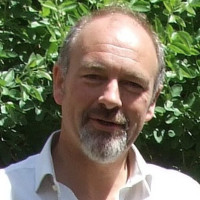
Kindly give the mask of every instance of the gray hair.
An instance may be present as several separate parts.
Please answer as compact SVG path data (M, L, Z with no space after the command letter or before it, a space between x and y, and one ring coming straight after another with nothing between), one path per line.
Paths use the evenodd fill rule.
M72 27L67 36L61 49L59 57L57 63L61 68L63 73L63 76L65 76L68 70L70 63L70 56L71 50L79 34L83 28L93 20L100 17L113 14L115 13L117 14L121 14L126 15L133 19L143 27L147 32L151 38L154 44L158 61L158 66L159 68L157 76L155 80L154 89L155 93L158 89L160 85L163 85L165 74L164 50L162 45L157 34L154 32L150 24L147 20L145 15L137 12L132 11L132 10L127 7L121 6L108 6L104 8L93 12L90 15L82 17L77 23L76 25Z

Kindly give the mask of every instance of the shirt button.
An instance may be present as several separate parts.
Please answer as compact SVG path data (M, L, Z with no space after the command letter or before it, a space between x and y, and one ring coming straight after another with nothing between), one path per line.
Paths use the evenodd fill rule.
M56 192L58 192L58 188L57 185L53 184L55 185L52 185L52 189Z

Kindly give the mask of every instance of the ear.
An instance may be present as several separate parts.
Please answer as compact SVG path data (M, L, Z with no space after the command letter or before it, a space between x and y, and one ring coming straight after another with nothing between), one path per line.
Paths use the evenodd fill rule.
M55 65L53 69L53 93L54 99L57 104L61 105L62 103L64 92L64 79L62 74L61 67L57 65Z
M148 109L146 116L145 122L147 122L151 120L153 118L156 105L157 100L163 87L162 84L158 89L153 99L152 100L152 101Z

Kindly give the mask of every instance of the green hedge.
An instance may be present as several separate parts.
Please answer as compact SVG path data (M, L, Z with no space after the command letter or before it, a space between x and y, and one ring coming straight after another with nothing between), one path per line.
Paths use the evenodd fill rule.
M2 167L22 159L40 150L51 131L58 129L60 125L60 111L58 106L54 102L52 96L52 67L57 58L60 46L69 29L81 16L86 14L92 10L100 8L113 1L109 0L66 0L0 0L0 107L1 111L0 116L0 166ZM146 14L158 33L165 49L167 69L165 86L156 108L155 118L145 127L137 142L137 144L147 161L159 164L166 167L173 167L191 175L196 179L200 181L200 72L200 59L199 55L200 49L200 30L199 26L200 12L200 0L189 0L185 1L177 0L131 0L122 2L127 3L132 9Z

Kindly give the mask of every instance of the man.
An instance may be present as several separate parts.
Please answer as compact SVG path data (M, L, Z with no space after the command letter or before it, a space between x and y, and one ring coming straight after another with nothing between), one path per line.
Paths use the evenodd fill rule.
M70 32L64 44L58 61L53 70L54 77L54 99L62 108L62 119L61 130L51 135L41 153L0 171L0 198L6 200L25 200L30 199L37 200L41 199L94 200L140 200L149 199L158 200L169 199L180 200L186 199L196 200L200 198L200 185L189 177L173 170L167 170L154 165L147 165L133 144L146 121L151 120L154 114L156 100L162 87L164 69L163 54L162 49L156 36L142 17L122 8L109 7L82 19Z

